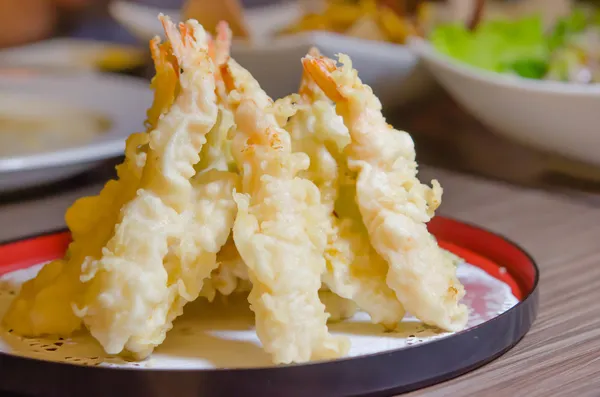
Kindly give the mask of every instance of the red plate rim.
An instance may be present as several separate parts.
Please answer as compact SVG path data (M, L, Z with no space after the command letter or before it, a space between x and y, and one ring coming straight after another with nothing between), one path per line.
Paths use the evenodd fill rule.
M520 301L524 299L534 290L539 276L537 267L532 257L517 245L504 237L484 229L454 219L441 216L436 216L428 225L429 230L437 237L439 245L463 258L469 263L482 269L492 276L506 283L511 288L513 293ZM60 230L40 234L0 244L0 275L27 268L45 262L59 258L63 256L71 240L69 230Z

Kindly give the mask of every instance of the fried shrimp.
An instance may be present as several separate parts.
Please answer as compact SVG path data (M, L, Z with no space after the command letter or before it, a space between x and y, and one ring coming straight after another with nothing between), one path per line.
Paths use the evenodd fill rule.
M305 153L292 153L289 134L280 128L271 108L272 102L253 79L249 80L247 72L236 73L242 68L230 61L224 69L224 76L234 90L230 95L234 102L237 131L233 141L233 152L242 176L242 191L234 195L239 208L233 229L234 242L248 268L252 287L248 299L255 314L257 335L275 363L288 363L340 357L349 350L349 340L330 336L326 325L328 316L320 299L321 276L325 269L324 252L327 241L327 208L321 202L318 188L309 180L297 177L298 172L307 168L309 160Z
M146 132L132 134L126 141L124 162L116 167L118 179L109 181L98 195L78 199L66 212L65 219L73 240L69 247L65 258L54 261L44 266L35 279L29 281L22 286L20 293L12 303L3 321L9 327L24 336L39 336L51 334L61 336L67 336L81 327L81 319L74 314L73 305L82 303L85 286L80 280L81 272L81 265L86 258L99 258L106 243L111 236L122 206L135 196L145 162L149 139L148 132L155 127L161 115L167 112L172 104L178 84L176 60L170 54L170 45L156 38L150 41L150 49L157 73L152 80L151 87L154 91L154 101L147 113Z
M213 173L205 173L195 186L190 181L195 173L193 165L199 161L199 154L208 134L216 123L218 108L216 104L214 66L208 55L206 35L201 26L194 21L179 24L179 30L168 18L160 17L174 54L182 71L179 75L179 92L169 111L161 118L151 132L146 161L135 197L124 205L113 235L102 250L102 256L97 259L87 258L83 264L82 280L88 283L84 304L76 310L90 332L102 345L107 353L116 354L125 350L139 358L145 357L164 340L166 333L172 326L172 320L182 312L183 305L199 296L204 278L208 277L216 265L216 254L227 239L235 215L233 202L226 200L235 187L236 180L232 177L225 183Z
M304 152L310 157L310 165L306 171L302 172L302 176L307 178L314 182L320 190L323 203L328 207L328 211L333 214L334 204L338 193L339 177L337 160L350 141L348 131L341 118L335 112L335 107L313 81L308 74L304 72L300 88L300 99L295 113L291 117L286 127L292 137L292 147L294 152ZM312 48L309 53L318 54L317 48Z
M387 263L375 252L368 241L368 236L358 212L354 198L355 188L355 179L347 167L344 149L350 142L350 137L341 117L336 114L335 107L306 71L304 72L299 92L301 97L297 112L290 120L286 127L292 137L292 146L294 151L305 152L311 159L310 167L300 175L313 181L320 189L322 202L327 206L329 214L328 243L325 253L327 271L323 276L323 280L329 289L342 297L353 301L363 310L369 314L373 322L384 325L387 329L394 329L405 313L402 306L391 289L386 284ZM310 56L320 56L318 50L314 48L309 51Z
M341 67L331 68L333 61L325 58L308 56L303 59L303 66L319 86L337 105L337 113L342 116L351 136L352 141L348 148L348 165L350 170L357 172L356 197L361 216L367 229L372 246L388 263L387 283L407 310L424 322L451 331L461 330L467 322L467 307L459 302L464 295L464 289L456 276L456 269L450 257L437 244L436 240L428 231L426 225L441 202L442 188L436 180L431 188L422 184L417 178L417 168L413 141L408 133L396 130L386 122L381 112L381 104L369 87L361 82L348 57L340 54Z
M231 31L227 23L223 21L216 26L217 33L215 40L209 40L209 54L217 67L215 71L219 112L216 124L207 135L207 141L202 150L199 163L195 167L198 172L192 181L193 185L205 173L211 170L228 171L228 173L222 173L226 180L229 173L234 173L237 177L236 165L231 152L231 145L230 134L235 128L234 118L227 99L228 95L220 69L229 60L231 43ZM238 252L231 235L216 256L216 266L209 279L204 283L201 295L212 302L217 292L227 296L237 290L242 291L250 290L246 267ZM221 199L230 201L234 208L237 208L230 190L230 195Z
M35 278L23 284L2 321L21 336L68 336L80 328L87 329L108 355L121 354L143 359L162 343L186 304L200 297L213 301L217 295L245 295L255 316L256 334L275 365L339 358L349 353L349 338L330 334L327 323L352 317L358 311L366 312L373 322L392 330L408 311L424 322L453 332L466 325L467 309L460 301L465 292L455 274L460 258L440 248L426 227L441 201L442 189L435 180L430 187L418 182L414 145L409 135L386 124L378 98L361 82L348 57L341 55L342 67L313 48L302 61L304 70L298 93L273 101L249 72L230 57L232 32L224 21L218 24L213 38L194 20L176 24L160 15L168 41L151 40L150 49L157 73L151 83L155 99L146 114L145 131L132 134L126 141L125 160L117 168L117 179L109 181L98 195L77 200L64 215L73 239L64 258L46 264Z
M229 107L227 99L228 95L220 72L220 68L229 59L231 42L231 32L227 23L223 22L218 24L217 29L217 36L215 40L211 39L208 40L209 53L216 67L213 74L215 79L217 99L218 113L217 121L212 129L206 136L207 140L200 154L200 162L195 165L196 171L200 174L208 170L213 169L224 171L235 171L235 163L231 153L229 134L234 127L233 113Z
M232 32L227 22L221 20L216 27L216 37L213 39L209 39L208 44L208 50L211 58L216 66L215 74L217 90L220 105L226 105L227 91L220 72L220 67L226 63L229 60L232 40Z

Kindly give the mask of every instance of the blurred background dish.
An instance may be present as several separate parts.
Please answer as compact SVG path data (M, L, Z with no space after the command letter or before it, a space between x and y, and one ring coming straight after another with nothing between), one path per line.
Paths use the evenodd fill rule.
M510 19L501 18L489 19L478 24L475 29L470 29L463 24L456 23L444 24L436 26L428 39L438 51L473 66L490 71L541 80L548 80L587 84L600 82L600 11L595 7L577 5L561 16L550 22L545 21L541 13L526 14Z
M111 121L106 114L98 113L90 109L76 107L71 104L60 101L59 102L42 99L35 95L27 94L0 93L0 157L11 157L38 154L49 151L71 148L87 144L108 131L111 127Z
M410 46L425 62L428 68L440 83L458 103L491 129L513 140L543 150L559 154L569 158L600 166L600 156L597 149L600 145L600 134L597 129L600 124L600 114L597 107L600 102L600 84L579 84L529 79L514 75L498 73L471 66L439 52L428 42L422 39L416 38L410 40Z
M69 38L55 38L30 44L7 48L0 51L0 63L3 67L12 66L10 67L57 68L78 71L116 71L132 69L146 63L146 52L139 47L130 45L122 45L103 41Z
M256 77L268 94L274 97L281 97L296 91L300 80L302 69L298 59L306 54L310 46L317 46L324 55L332 56L340 52L350 55L356 68L364 71L360 77L373 88L385 107L394 107L424 96L435 86L433 81L414 54L404 45L398 44L394 41L401 41L402 33L397 33L394 40L382 35L382 40L372 40L383 34L374 29L372 23L370 28L363 21L347 34L331 31L309 29L304 27L302 21L306 14L301 2L284 2L244 10L243 18L248 31L249 40L242 37L235 38L232 49L232 55ZM176 20L182 20L182 12L177 9L168 9L143 5L128 1L116 0L109 5L111 15L140 40L145 43L161 28L157 16L161 11ZM357 14L351 12L348 20L353 21ZM196 7L194 12L199 13L200 7ZM198 15L190 15L199 19ZM395 26L392 21L391 30ZM193 9L188 6L185 10Z
M425 34L428 29L432 8L432 4L428 2L399 0L329 0L317 2L304 0L301 4L307 3L302 14L280 31L276 32L276 36L288 35L308 31L325 31L359 38L404 44L408 36L416 34L420 35Z
M133 131L142 131L145 111L151 103L152 96L144 80L123 76L83 73L46 74L34 69L0 69L0 192L24 188L65 178L92 167L104 160L122 155L124 148L124 139Z

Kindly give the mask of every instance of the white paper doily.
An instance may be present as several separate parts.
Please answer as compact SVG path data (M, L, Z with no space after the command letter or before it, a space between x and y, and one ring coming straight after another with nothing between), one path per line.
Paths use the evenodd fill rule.
M157 348L150 358L142 362L127 362L120 358L106 355L99 344L83 330L67 339L56 338L22 338L6 329L0 329L0 351L10 354L51 361L59 361L83 365L163 369L202 369L259 367L272 365L269 356L262 350L254 329L254 318L244 297L229 297L226 301L217 299L212 303L200 300L186 306L184 315L176 320L174 327L167 335L165 342ZM371 324L367 315L359 312L352 318L343 322L328 325L331 332L348 336L352 344L349 356L357 356L401 348L445 337L451 334L420 323L413 317L406 317L395 332L383 332L381 327ZM461 264L458 268L458 275L467 292L464 302L469 308L468 328L478 325L503 313L518 303L509 286L477 267L469 264ZM34 276L42 266L38 266L14 272L0 278L0 318L4 315L20 284Z

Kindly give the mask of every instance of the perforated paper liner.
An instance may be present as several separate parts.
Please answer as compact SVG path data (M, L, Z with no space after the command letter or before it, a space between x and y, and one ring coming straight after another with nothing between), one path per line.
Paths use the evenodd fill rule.
M174 328L170 331L164 344L158 347L150 359L140 362L127 362L119 358L106 355L99 344L85 332L80 332L68 339L50 338L21 338L3 327L0 333L0 351L11 354L45 360L66 362L84 365L98 365L164 369L202 369L259 367L271 365L268 355L261 350L259 341L254 330L254 320L244 296L236 296L226 300L218 299L211 304L202 299L186 307L184 315L176 320ZM428 327L408 315L395 332L384 332L381 327L370 323L368 315L358 312L353 318L329 326L333 333L347 335L353 344L348 356L353 357L402 348L451 335L433 327ZM467 292L464 302L469 306L469 320L467 328L473 327L493 318L514 306L518 301L507 284L494 278L479 268L465 263L459 265L458 274ZM20 283L34 276L41 266L34 267L10 273L2 277L2 286L0 290L0 316L3 316Z

